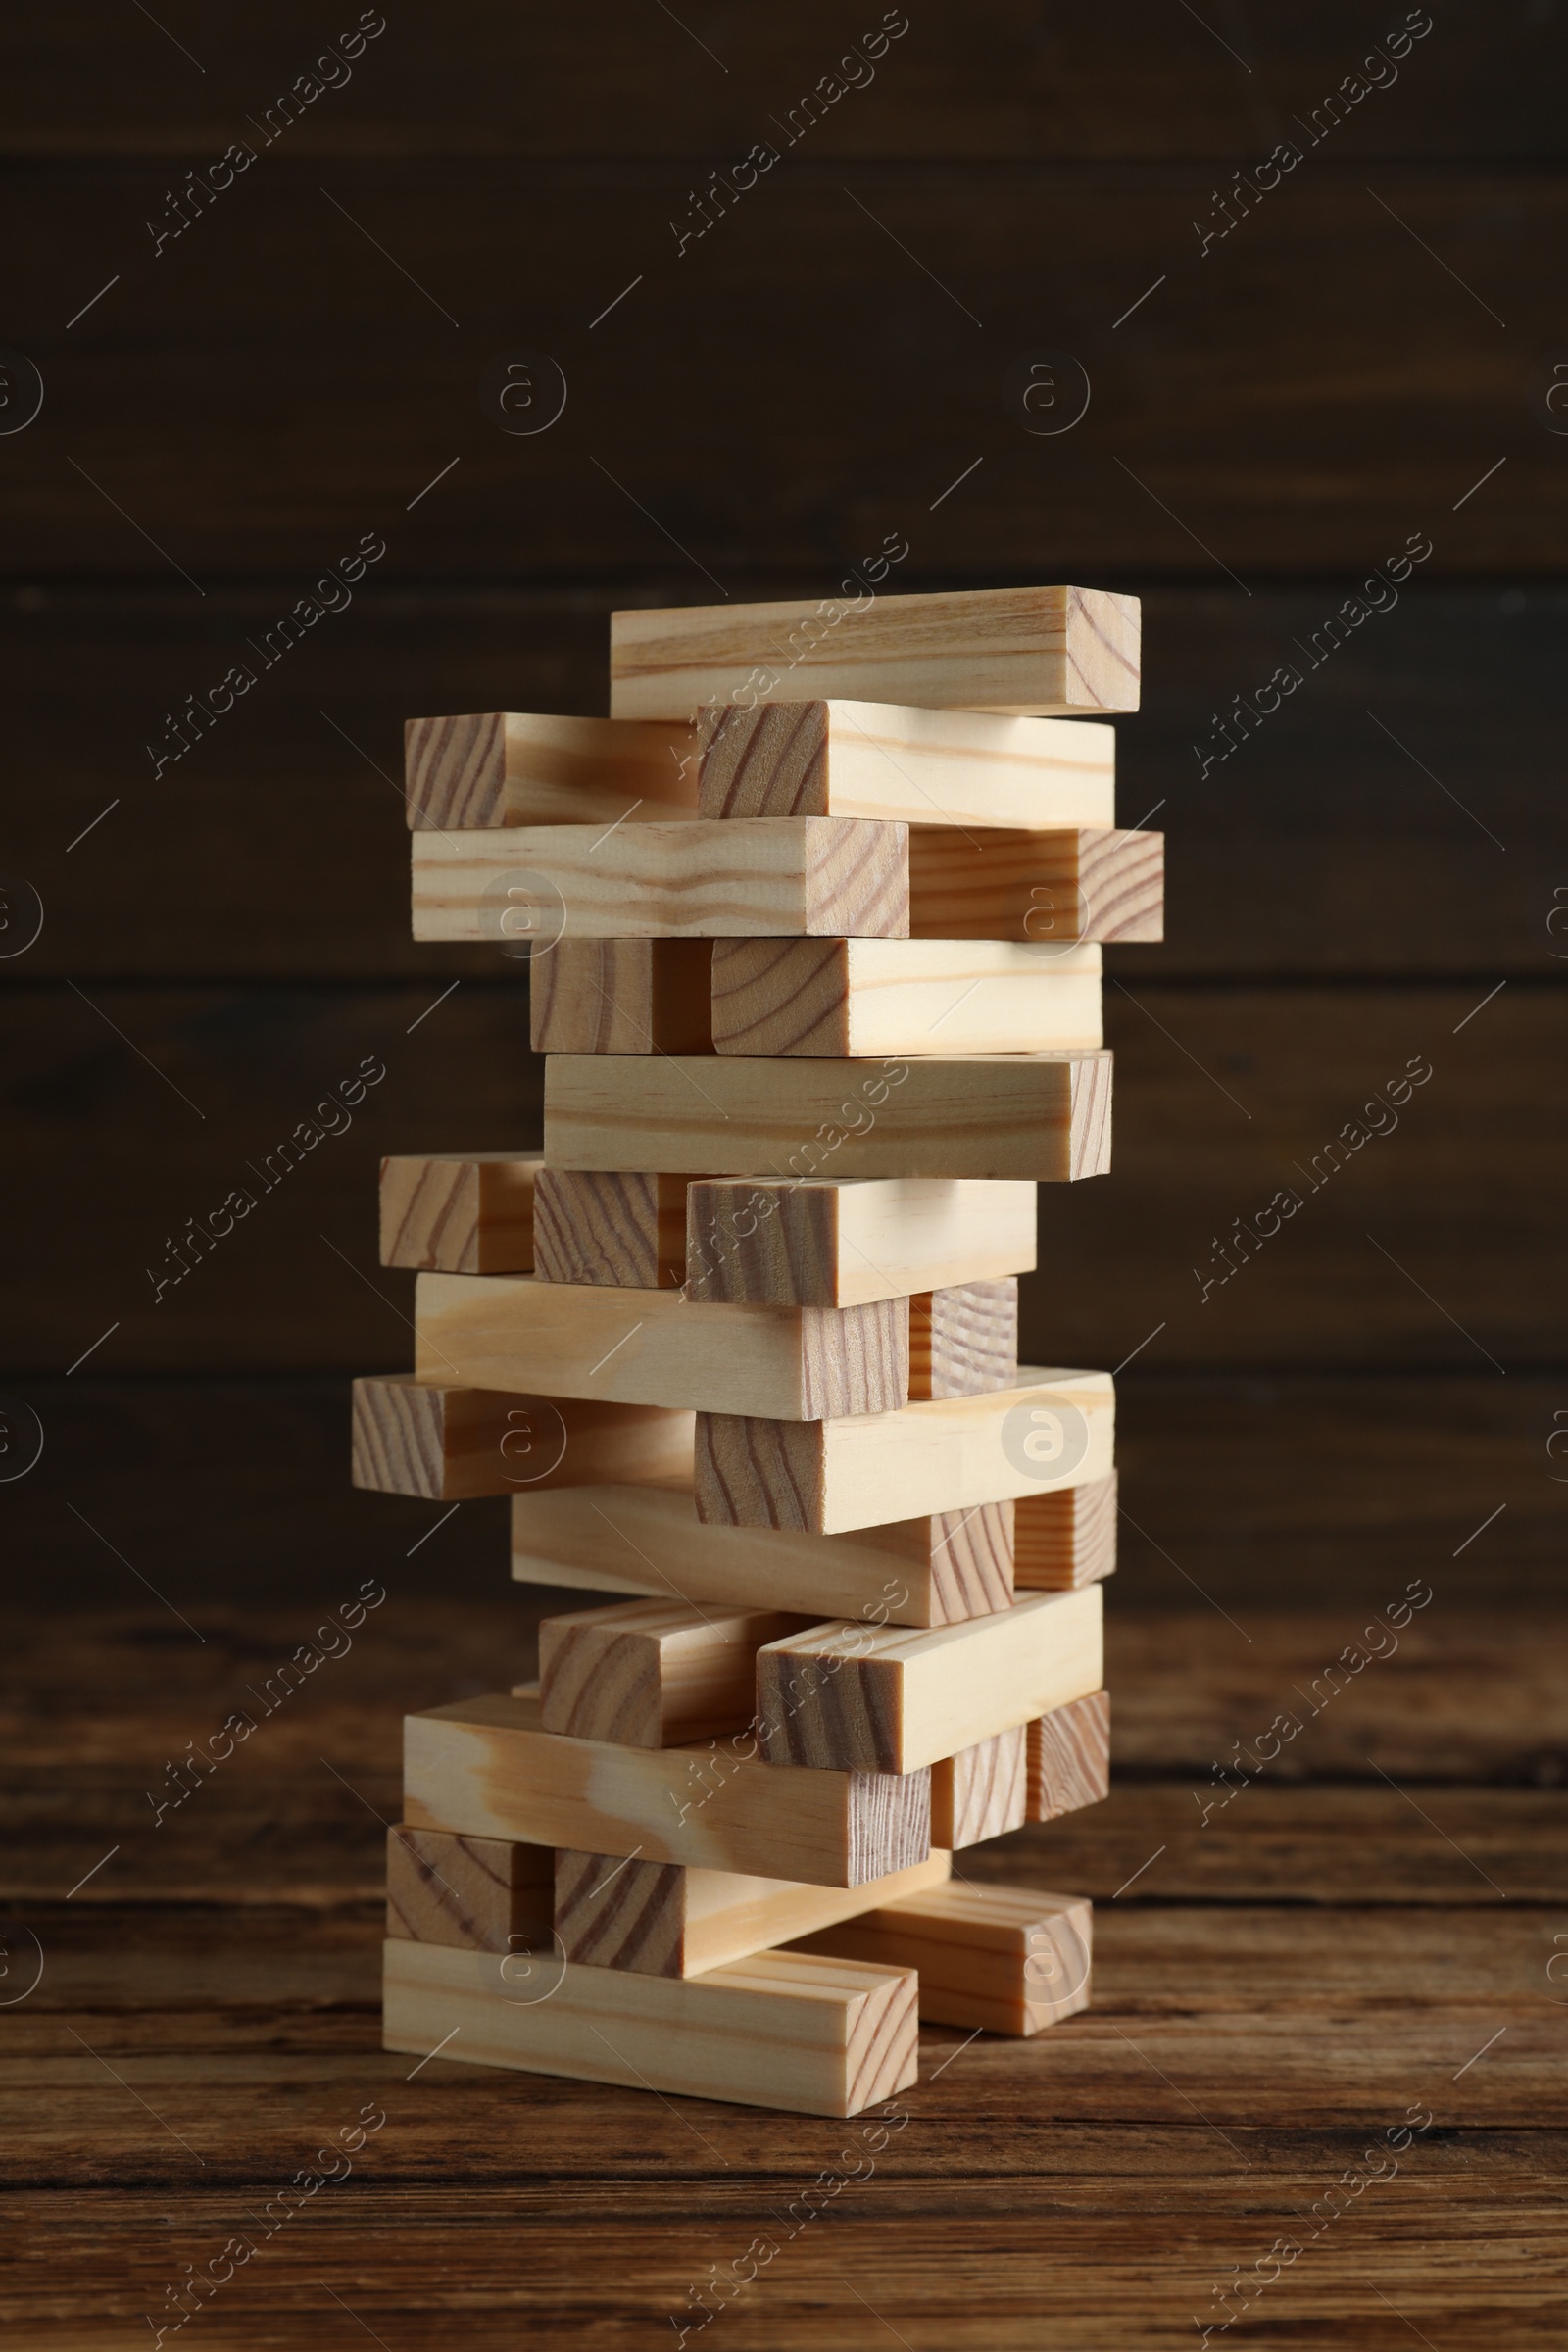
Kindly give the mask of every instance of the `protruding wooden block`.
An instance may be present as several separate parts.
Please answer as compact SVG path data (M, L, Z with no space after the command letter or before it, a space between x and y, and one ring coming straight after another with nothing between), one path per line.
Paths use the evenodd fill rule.
M503 1152L394 1155L380 1163L380 1263L389 1266L466 1273L527 1271L532 1265L532 1219L535 1179L543 1164L541 1157Z
M1102 1592L1094 1586L1081 1592L1030 1595L1007 1610L956 1626L927 1630L831 1623L788 1636L758 1651L757 1701L760 1746L770 1763L892 1773L917 1771L1102 1687L1103 1676Z
M353 1386L352 1480L360 1488L434 1500L455 1500L532 1490L575 1488L616 1481L691 1484L695 1415L679 1409L596 1400L561 1399L447 1385L403 1374L359 1378Z
M405 724L406 799L410 826L417 830L507 827L573 821L640 821L696 812L698 775L693 729L679 723L512 713L480 713L409 719Z
M695 1494L699 1515L707 1522L837 1534L912 1512L960 1511L984 1501L1013 1498L1106 1476L1111 1466L1114 1431L1114 1386L1108 1373L1020 1367L1018 1387L978 1396L911 1404L896 1412L832 1419L807 1425L734 1414L699 1413Z
M541 1721L545 1731L647 1748L666 1748L747 1728L756 1712L756 1654L762 1645L803 1630L801 1616L774 1611L706 1611L674 1601L644 1599L546 1618L539 1627Z
M742 1178L692 1182L688 1187L687 1292L694 1300L840 1305L976 1283L1033 1270L1036 1262L1036 1197L1033 1183L921 1179L775 1181Z
M970 1283L916 1295L910 1298L910 1401L950 1399L1017 1386L1018 1288L1015 1276L995 1281Z
M387 1936L476 1951L508 1953L528 1945L550 1949L553 1927L555 1849L489 1838L464 1838L448 1831L403 1826L387 1831Z
M537 1181L535 1199L535 1270L540 1281L639 1289L679 1288L685 1280L687 1222L687 1180L680 1176L620 1172L591 1172L543 1169Z
M856 595L818 601L612 612L611 708L617 717L691 718L703 705L850 698L908 706L1040 715L1137 710L1139 697L1140 611L1138 599L1101 590L1046 586L888 596L855 582Z
M1115 1570L1117 1546L1117 1476L1113 1470L1106 1477L1070 1488L1033 1494L1017 1505L1015 1580L1019 1587L1034 1590L1070 1590L1102 1579Z
M741 940L712 942L712 1042L721 1054L808 1057L874 1057L1100 1048L1102 1044L1102 951L1097 944L1070 946L1059 953L1017 941L922 938L903 940Z
M1053 1710L1027 1725L1027 1821L1043 1822L1101 1801L1109 1795L1110 1694L1102 1689Z
M951 1858L946 1852L863 1887L848 1889L562 1850L556 1856L554 1930L569 1961L662 1977L693 1977L850 1917L859 1910L944 1885L951 1873Z
M956 1851L1023 1826L1027 1819L1027 1726L1019 1724L962 1749L932 1766L932 1832L934 1843Z
M1028 942L1044 951L1084 942L1157 942L1163 938L1164 839L1161 833L1104 828L1006 831L933 826L909 828L910 940L915 941L964 940Z
M529 959L531 1044L535 1053L705 1055L712 1052L710 940L566 938Z
M691 1494L621 1484L566 1493L519 1493L513 1506L513 1575L520 1581L753 1608L780 1607L810 1618L832 1615L895 1624L945 1625L1010 1605L1012 1503L990 1504L874 1527L853 1537L700 1524Z
M888 1905L807 1938L795 1948L880 1966L905 1965L918 1969L920 2017L925 2020L1024 2037L1089 2007L1093 1908L1086 1898L995 1886L973 1886L956 1883Z
M756 704L713 703L699 712L700 810L707 817L827 814L910 822L1018 827L1114 824L1114 729L1088 722L1009 717L858 700Z
M538 1699L489 1695L405 1718L405 1819L409 1824L540 1844L841 1886L857 1886L926 1859L931 1851L929 1775L839 1774L764 1764L745 1740L718 1751L706 1742L687 1748L643 1749L551 1734L542 1729Z

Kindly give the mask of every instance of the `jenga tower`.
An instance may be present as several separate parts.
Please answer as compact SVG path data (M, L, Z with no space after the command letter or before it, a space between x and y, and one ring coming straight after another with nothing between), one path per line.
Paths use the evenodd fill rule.
M1110 1058L1102 1049L1101 943L1161 937L1162 837L1113 827L1113 732L1092 717L1138 707L1137 601L1069 587L881 598L614 614L609 720L488 714L409 722L415 936L529 948L533 1043L547 1057L543 1158L472 1153L384 1163L382 1262L418 1268L415 1374L355 1384L355 1480L434 1499L511 1494L514 1578L627 1597L543 1621L538 1684L409 1718L403 1822L390 1838L387 2047L833 2116L851 2115L915 2081L917 2018L1029 2035L1089 2002L1090 1903L1079 1897L962 1884L954 1850L1102 1797L1109 1764L1101 1584L1114 1564L1113 1392L1107 1373L1017 1364L1017 1277L1035 1266L1035 1185L1096 1176L1109 1166Z

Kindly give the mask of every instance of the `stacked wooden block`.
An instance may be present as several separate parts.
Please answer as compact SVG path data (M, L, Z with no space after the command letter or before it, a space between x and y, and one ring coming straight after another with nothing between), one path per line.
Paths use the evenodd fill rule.
M409 1718L403 1822L389 1839L388 2047L842 2116L914 2081L916 2017L1026 2035L1088 2002L1090 1904L1072 1896L969 1885L955 1852L1105 1793L1109 1720L1102 1667L1102 1580L1114 1564L1113 1392L1106 1373L1017 1365L1017 1277L1036 1266L1035 1188L1108 1166L1110 1072L1101 1036L1101 944L1161 936L1162 839L1113 826L1113 731L1085 719L1137 707L1138 607L1106 592L1040 589L614 615L610 720L483 715L410 722L415 936L530 950L532 1042L546 1056L544 1152L389 1159L382 1172L382 1261L418 1269L415 1374L355 1384L355 1479L433 1499L511 1494L515 1578L625 1597L543 1621L539 1682Z

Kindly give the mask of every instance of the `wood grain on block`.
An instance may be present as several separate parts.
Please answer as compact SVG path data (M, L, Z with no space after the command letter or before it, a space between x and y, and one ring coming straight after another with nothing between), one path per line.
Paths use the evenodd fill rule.
M1017 1388L977 1396L911 1404L892 1413L834 1419L808 1425L736 1415L698 1414L696 1489L698 1514L708 1522L837 1534L915 1511L960 1512L985 1501L1005 1500L1108 1475L1114 1437L1114 1385L1106 1372L1021 1368Z
M787 1420L886 1412L905 1399L908 1377L908 1302L898 1298L841 1309L715 1304L694 1307L675 1290L627 1291L516 1277L421 1275L416 1291L416 1369L424 1380L447 1375L467 1385L698 1410L721 1401Z
M1036 1261L1036 1195L1033 1183L911 1178L879 1180L822 1178L798 1181L728 1179L692 1182L688 1189L687 1292L693 1300L845 1305L1033 1271Z
M700 711L698 723L700 811L706 817L825 814L908 822L1021 827L1114 824L1114 729L1080 721L1021 718L860 701L832 700L756 705L715 704Z
M538 1176L535 1198L535 1272L541 1281L638 1289L679 1288L685 1279L688 1182L684 1177L626 1172L546 1170Z
M1017 1386L1018 1290L1016 1276L994 1281L970 1283L911 1296L909 1401L948 1399Z
M922 1631L850 1623L828 1624L789 1636L760 1650L756 1661L760 1744L770 1763L890 1773L917 1771L1102 1687L1103 1678L1102 1593L1094 1586L1081 1592L1026 1595L1006 1610L959 1625Z
M691 938L800 934L908 937L908 828L847 818L757 819L742 826L713 821L656 822L606 829L591 825L527 826L499 832L431 832L413 835L413 929L416 941L544 942L552 938Z
M1163 938L1164 838L1161 833L1099 828L1003 831L932 826L909 829L909 938L918 941L985 940L1026 942L1044 952L1084 942L1157 942Z
M538 1054L704 1054L711 1052L711 943L706 940L596 939L565 936L548 951L529 957L530 1021L532 1050Z
M532 1266L532 1221L535 1179L543 1164L541 1157L496 1152L466 1154L393 1155L381 1159L379 1187L380 1262L387 1266L467 1273L526 1271Z
M559 822L636 821L697 813L698 770L694 731L687 725L519 713L477 713L409 719L405 725L406 800L410 826L417 830L512 827Z
M1023 1826L1028 1818L1027 1725L1015 1725L932 1765L932 1839L952 1852Z
M538 1698L494 1694L405 1717L404 1821L480 1836L849 1886L923 1862L931 1851L929 1774L827 1773L768 1764L752 1752L753 1741L648 1750L545 1732Z
M1071 1488L1032 1494L1016 1503L1015 1581L1019 1587L1034 1590L1071 1590L1102 1579L1115 1570L1117 1543L1117 1475L1113 1470L1107 1477Z
M1040 715L1137 710L1139 697L1140 607L1136 598L1077 587L1022 587L809 601L614 612L611 623L611 708L615 717L691 719L703 704L794 702L835 697L939 709Z
M360 1378L353 1384L352 1481L357 1487L435 1501L623 1482L691 1483L696 1416L690 1410L606 1400L563 1398L464 1387L405 1374Z
M920 940L739 940L712 943L712 1021L714 1050L723 1054L858 1058L1099 1047L1102 1044L1101 948L1090 943L1055 952L1022 942Z
M663 1977L692 1977L843 1920L867 1907L943 1885L951 1875L951 1856L946 1852L859 1888L851 1889L563 1850L556 1854L554 1929L568 1961Z
M1109 1794L1110 1699L1102 1689L1055 1708L1026 1726L1027 1771L1026 1820L1037 1824L1104 1800Z
M401 1826L387 1831L387 1936L473 1950L508 1953L520 1947L514 1938L549 1948L553 1925L555 1855L552 1848L488 1838L464 1838L448 1831Z
M886 1966L905 1964L918 1970L920 2017L924 2020L1024 2037L1090 2006L1092 1906L1086 1898L1003 1887L952 1884L878 1909L811 1936L796 1948Z
M439 2048L444 2058L806 2114L848 2117L914 2083L918 2072L916 1983L913 1974L789 1951L757 1953L702 1977L671 1979L566 1963L550 1997L521 2000L501 1960L477 1964L472 1954L390 1939L384 1948L383 2041L385 2048L426 2058Z
M748 1608L785 1608L806 1617L847 1617L921 1626L953 1623L1010 1605L1013 1504L1001 1503L880 1525L854 1536L820 1536L778 1529L721 1526L698 1522L692 1495L653 1486L608 1485L571 1491L517 1494L512 1515L513 1576L527 1583L634 1593Z
M545 1067L545 1158L551 1166L711 1175L716 1169L747 1167L771 1177L899 1178L1069 1181L1108 1172L1110 1159L1111 1055L1089 1051L844 1062L811 1058L551 1055Z
M800 1614L774 1611L706 1611L676 1600L641 1599L543 1619L539 1628L541 1721L547 1732L659 1749L746 1729L756 1710L756 1657L760 1646L804 1630Z

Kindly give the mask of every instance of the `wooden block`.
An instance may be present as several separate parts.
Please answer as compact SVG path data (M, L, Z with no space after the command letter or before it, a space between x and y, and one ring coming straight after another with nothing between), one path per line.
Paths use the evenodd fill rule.
M1044 715L1138 709L1141 609L1136 598L1075 587L1033 587L881 596L858 583L854 599L615 612L612 613L611 709L617 718L691 718L701 705L848 698L929 708Z
M1099 1048L1102 1043L1101 948L1085 944L1049 956L1032 945L1001 941L919 940L737 940L712 943L711 1039L718 1054L756 1056L864 1057Z
M906 708L878 702L831 701L710 705L698 713L699 808L705 817L827 814L906 822L1020 827L1114 824L1114 729L1081 721L1004 717L964 710Z
M1083 1897L954 1883L814 1935L794 1948L881 1966L907 1965L919 1971L919 2015L925 2020L1024 2037L1089 2007L1093 1906Z
M535 1200L536 1274L540 1281L639 1289L679 1288L686 1278L687 1180L682 1176L543 1169L537 1181Z
M425 2059L439 2047L444 2058L807 2114L848 2117L914 2083L917 2074L916 1982L912 1974L789 1952L762 1952L695 1979L670 1979L566 1964L546 1998L502 1974L504 1965L432 1945L388 1941L384 1954L383 2046Z
M1161 833L1102 828L1004 832L929 826L909 829L909 936L913 941L979 940L1029 942L1044 951L1084 942L1157 942L1163 939L1164 838Z
M932 1838L952 1852L1021 1827L1028 1819L1028 1725L1015 1725L932 1766Z
M994 1281L971 1283L911 1296L909 1401L945 1399L1016 1387L1018 1370L1018 1289L1016 1276Z
M754 1179L695 1181L688 1188L687 1293L693 1300L846 1305L1033 1271L1036 1261L1036 1195L1033 1183L910 1178L878 1180L825 1178L784 1182Z
M387 1936L475 1951L509 1953L524 1943L550 1945L553 1929L555 1849L487 1838L463 1838L447 1831L404 1826L389 1829L387 1843Z
M804 1630L801 1616L773 1611L706 1611L674 1600L641 1599L543 1619L539 1628L541 1721L545 1731L649 1748L665 1748L747 1729L756 1710L756 1661L759 1648Z
M1098 1581L1115 1571L1117 1539L1117 1475L1113 1470L1106 1478L1032 1495L1017 1503L1015 1583L1030 1590L1071 1590Z
M691 1484L695 1421L691 1411L612 1401L564 1399L456 1386L400 1374L359 1378L353 1385L352 1481L359 1488L436 1500L459 1500L529 1490L574 1488L617 1481Z
M405 1718L405 1820L410 1824L554 1846L852 1886L927 1859L929 1852L929 1775L832 1773L767 1764L749 1751L753 1742L645 1750L545 1732L537 1698L496 1695L474 1698Z
M447 1375L465 1385L699 1409L725 1399L752 1411L792 1419L886 1412L907 1396L908 1305L899 1298L842 1309L713 1304L694 1309L677 1291L649 1290L632 1295L612 1288L539 1281L535 1278L420 1275L416 1292L416 1372L427 1380Z
M1069 1181L1108 1172L1110 1158L1111 1056L1088 1052L855 1062L823 1059L549 1056L545 1073L545 1157L554 1167L644 1170L701 1175L746 1167L773 1177L899 1178Z
M757 819L743 826L703 820L639 824L606 831L593 825L527 826L500 832L416 832L413 837L413 928L420 941L547 941L551 938L696 938L794 934L908 937L908 828L844 818Z
M405 726L406 800L410 826L416 829L516 827L557 822L640 821L696 812L698 771L694 731L684 724L514 713L481 713L409 719Z
M1018 1388L972 1397L911 1404L896 1412L803 1425L732 1415L699 1414L695 1494L699 1515L709 1523L793 1528L834 1535L914 1511L962 1511L978 1502L1017 1497L1108 1475L1114 1444L1114 1395L1108 1373L1020 1368Z
M563 937L550 952L529 958L531 1044L535 1053L669 1054L699 1055L711 1053L711 942L705 940L598 939Z
M1012 1503L1002 1503L876 1526L858 1536L818 1536L778 1529L706 1525L697 1520L692 1495L647 1486L609 1485L566 1492L518 1494L512 1518L513 1576L521 1582L648 1594L709 1604L787 1609L811 1619L827 1615L922 1626L956 1622L1011 1604Z
M380 1261L383 1265L466 1273L527 1271L532 1265L532 1215L535 1179L543 1164L541 1157L500 1152L396 1156L383 1157L379 1167Z
M1027 1725L1026 1733L1027 1764L1026 1820L1041 1823L1105 1799L1109 1792L1109 1693L1102 1690L1058 1707Z
M927 1861L858 1888L849 1889L563 1850L556 1855L554 1930L568 1961L669 1978L694 1977L853 1916L859 1910L944 1885L951 1873L951 1855L934 1852Z
M914 1772L1102 1687L1102 1595L1098 1586L1079 1592L1029 1595L1005 1611L932 1631L830 1622L761 1647L757 1656L757 1703L760 1748L770 1763L887 1773Z

